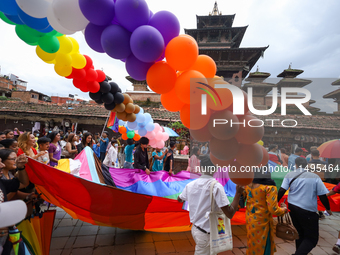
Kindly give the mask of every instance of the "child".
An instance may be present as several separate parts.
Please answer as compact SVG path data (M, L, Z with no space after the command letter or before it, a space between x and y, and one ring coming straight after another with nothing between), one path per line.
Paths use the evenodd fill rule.
M49 153L48 151L51 140L50 138L44 137L40 137L37 142L39 147L39 154L41 151L42 155L37 158L37 162L38 161L44 164L49 165L50 161L49 157Z

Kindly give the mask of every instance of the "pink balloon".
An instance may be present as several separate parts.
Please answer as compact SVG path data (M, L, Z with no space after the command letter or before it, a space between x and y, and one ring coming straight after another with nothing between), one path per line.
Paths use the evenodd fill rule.
M162 139L164 142L168 140L169 139L169 135L168 134L164 132L163 135L163 139Z
M161 128L159 124L157 123L154 124L155 127L153 131L156 133L159 131L161 131Z
M149 133L149 139L154 139L155 137L155 133L156 132L152 131L147 133Z
M162 132L158 131L155 135L155 139L159 141L163 140L163 136Z
M158 141L156 145L156 148L162 149L163 148L165 144L164 141Z

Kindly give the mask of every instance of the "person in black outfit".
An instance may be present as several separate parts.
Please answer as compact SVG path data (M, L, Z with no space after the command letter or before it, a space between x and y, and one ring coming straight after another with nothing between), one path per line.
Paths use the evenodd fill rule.
M173 157L175 146L176 148L176 143L174 142L170 142L170 148L168 153L167 154L165 161L164 170L169 172L169 174L173 174L174 164L174 155Z
M140 144L136 149L135 153L134 154L134 169L140 169L145 170L146 174L150 175L149 164L148 155L147 151L147 147L149 143L149 139L145 137L142 137L140 140Z

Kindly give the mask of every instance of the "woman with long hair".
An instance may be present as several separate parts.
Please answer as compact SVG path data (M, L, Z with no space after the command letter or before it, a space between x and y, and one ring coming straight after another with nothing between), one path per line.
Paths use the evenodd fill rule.
M5 140L1 140L0 143L2 145L7 149L10 149L13 150L17 155L19 147L18 146L18 142L14 139L3 139Z
M50 162L50 166L52 166L53 167L58 165L58 160L60 160L61 156L61 146L59 142L60 140L60 136L59 132L55 131L52 131L47 137L51 139L51 142L48 150L49 154Z
M44 154L40 153L37 153L36 148L35 150L34 146L36 142L35 136L31 133L30 132L26 132L22 134L21 134L18 139L18 144L19 150L18 148L17 156L24 154L34 159L36 159Z
M92 137L93 137L91 133L89 132L88 132L84 134L82 138L81 143L80 142L77 146L78 153L79 153L87 146L89 146L92 150L93 141Z
M77 139L77 135L76 135L73 133L71 133L68 137L67 142L65 148L65 154L66 158L70 158L74 159L78 151L76 147L75 143Z
M194 148L193 146L192 153L193 153L188 160L188 164L187 171L196 173L199 172L200 168L200 161L199 159L200 151L199 147L195 146Z
M255 177L252 182L246 187L243 195L246 201L246 219L247 241L247 255L259 254L272 255L276 252L276 249L274 239L274 232L273 215L281 216L288 212L285 204L278 205L277 196L277 190L275 182L271 178L270 172L265 172L265 168L260 168L260 171L255 171Z

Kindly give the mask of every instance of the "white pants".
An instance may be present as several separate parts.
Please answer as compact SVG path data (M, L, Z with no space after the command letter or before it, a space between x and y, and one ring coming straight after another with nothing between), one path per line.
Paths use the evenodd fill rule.
M210 234L203 233L203 232L198 229L193 225L191 230L193 238L196 244L195 249L195 254L193 255L210 255Z

